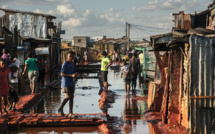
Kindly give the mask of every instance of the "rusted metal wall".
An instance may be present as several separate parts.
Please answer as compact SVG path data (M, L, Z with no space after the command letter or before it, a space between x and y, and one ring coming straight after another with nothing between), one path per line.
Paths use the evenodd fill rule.
M189 114L188 112L189 124L190 131L191 133L210 134L215 133L215 105L213 96L215 95L214 88L215 90L215 50L214 46L215 44L215 40L205 37L194 35L193 34L190 38L190 42L191 48L189 55L189 60L190 64L189 71L190 72L189 79L189 96L190 94L189 101Z
M192 28L191 18L192 20L192 18L190 14L177 14L179 15L174 15L174 22L175 28L178 28L188 30Z

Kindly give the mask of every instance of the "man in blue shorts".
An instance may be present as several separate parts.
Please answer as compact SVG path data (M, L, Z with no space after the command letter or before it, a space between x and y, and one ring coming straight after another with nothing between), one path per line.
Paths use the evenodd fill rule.
M65 98L62 103L59 109L58 108L58 113L62 116L64 115L63 108L65 104L69 101L70 101L69 104L69 116L73 116L73 106L74 92L75 88L74 90L75 84L74 86L73 78L77 76L79 74L75 73L76 69L76 67L73 61L72 63L73 58L74 60L74 53L71 51L70 50L67 54L67 59L63 64L61 69L62 83L62 92L65 93Z

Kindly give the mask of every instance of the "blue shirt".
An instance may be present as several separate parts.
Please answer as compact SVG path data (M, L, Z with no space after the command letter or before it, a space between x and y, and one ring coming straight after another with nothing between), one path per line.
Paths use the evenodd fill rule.
M74 62L72 62L70 63L65 61L62 66L61 71L62 73L69 74L74 74L76 70L76 66L75 66ZM74 85L73 78L72 77L68 77L62 76L62 85L60 86L65 87L73 87Z

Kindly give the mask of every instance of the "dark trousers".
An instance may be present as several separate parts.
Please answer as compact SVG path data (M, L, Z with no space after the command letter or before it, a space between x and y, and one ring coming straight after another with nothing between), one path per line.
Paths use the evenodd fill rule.
M132 74L132 88L136 89L136 86L137 74Z

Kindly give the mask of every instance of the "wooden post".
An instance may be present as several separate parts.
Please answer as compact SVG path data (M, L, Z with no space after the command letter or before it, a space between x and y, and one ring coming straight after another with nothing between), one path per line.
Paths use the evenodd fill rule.
M169 51L168 65L168 69L167 73L168 72L165 85L164 89L164 93L162 106L163 110L162 115L162 123L167 123L168 104L169 92L169 85L171 70L172 53L170 52Z
M165 83L166 79L164 68L160 55L158 51L154 51L154 52L157 62L158 65L161 73L161 78L164 83Z

